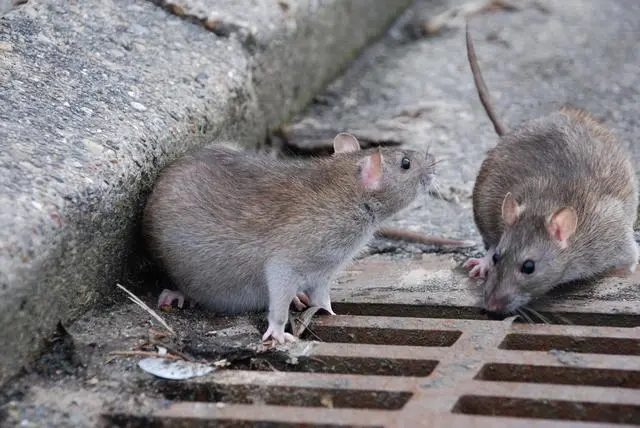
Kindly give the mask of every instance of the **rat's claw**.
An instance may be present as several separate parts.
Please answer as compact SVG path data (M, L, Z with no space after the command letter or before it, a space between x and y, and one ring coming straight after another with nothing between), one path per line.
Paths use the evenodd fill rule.
M487 256L481 258L471 258L466 261L462 267L467 268L473 267L469 273L469 277L474 278L485 278L490 268L490 263Z
M295 297L293 298L292 302L297 310L301 311L307 308L310 304L309 302L310 300L306 293L302 292L297 292Z
M471 258L467 260L463 265L464 268L469 268L478 265L481 261L481 259L477 258Z
M297 310L300 311L304 310L304 309L308 306L304 304L298 296L295 296L292 300L292 302Z
M280 344L283 344L287 342L296 342L297 338L291 334L284 332L284 327L280 328L275 327L270 325L267 330L262 337L262 342L266 341L271 338Z
M181 308L183 307L185 299L184 295L180 292L167 289L164 289L159 296L158 301L158 307L168 306L172 305L173 301L178 300L178 307Z
M476 278L485 278L486 276L487 271L480 265L476 265L469 273L469 277Z

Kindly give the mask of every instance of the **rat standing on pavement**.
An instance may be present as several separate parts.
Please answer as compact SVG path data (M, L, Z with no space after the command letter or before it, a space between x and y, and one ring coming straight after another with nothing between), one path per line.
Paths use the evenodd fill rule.
M431 154L417 151L393 149L361 150L357 138L343 132L334 138L335 155L327 158L295 160L278 160L265 155L222 146L206 148L171 165L162 172L144 210L143 227L150 252L164 268L173 282L183 294L212 311L229 314L269 309L268 328L262 339L272 338L281 343L296 340L285 329L290 304L318 306L333 314L329 293L330 278L369 241L382 222L406 207L432 182L436 161ZM165 290L160 297L160 304L185 299L182 294Z
M492 107L489 94L478 66L468 26L466 32L467 55L479 97L500 139L482 163L473 191L473 210L475 222L483 239L487 255L480 259L472 258L465 263L465 267L473 267L469 276L487 277L484 287L484 306L489 311L510 313L559 284L607 273L618 276L627 276L635 271L639 254L633 231L638 206L637 185L634 170L628 155L617 142L613 133L597 122L593 116L581 110L564 108L547 116L529 121L510 131L499 120Z

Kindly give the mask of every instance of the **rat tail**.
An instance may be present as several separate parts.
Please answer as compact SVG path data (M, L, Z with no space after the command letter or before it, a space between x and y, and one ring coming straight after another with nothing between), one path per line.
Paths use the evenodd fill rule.
M490 96L478 65L476 56L471 36L469 30L469 25L467 20L466 27L466 41L467 55L477 91L481 102L488 116L491 121L498 136L502 136L508 132L505 126L498 117L492 105Z

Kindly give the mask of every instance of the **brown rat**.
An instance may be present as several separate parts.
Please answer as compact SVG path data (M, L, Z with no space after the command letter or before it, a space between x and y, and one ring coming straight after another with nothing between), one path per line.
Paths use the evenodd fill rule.
M638 249L634 239L633 229L638 207L637 185L634 170L628 155L617 142L612 132L597 122L593 116L581 110L564 108L545 117L531 120L509 131L500 121L494 111L476 59L468 25L466 31L467 54L479 97L500 139L482 163L473 191L473 210L475 222L483 239L487 255L480 259L469 259L464 266L471 267L470 276L486 277L484 288L484 306L490 311L510 313L559 284L607 273L622 276L633 274L638 261Z
M434 157L428 153L397 149L361 150L357 138L341 132L334 140L335 154L328 158L289 160L275 159L266 155L221 146L206 148L171 165L162 172L144 210L143 226L150 251L161 264L180 291L209 310L229 314L269 309L269 326L262 340L271 337L279 342L291 341L295 338L284 331L290 304L301 305L303 301L333 313L329 295L330 278L365 245L382 222L406 207L431 183L435 169ZM166 303L183 297L178 293L164 291L160 301Z

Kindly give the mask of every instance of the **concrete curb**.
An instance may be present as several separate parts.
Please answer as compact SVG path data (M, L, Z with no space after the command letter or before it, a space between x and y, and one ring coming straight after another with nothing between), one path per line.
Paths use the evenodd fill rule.
M0 18L0 104L0 190L0 326L0 384L18 371L39 349L58 321L67 322L77 317L114 287L122 277L127 258L132 254L137 220L145 196L159 170L176 156L209 142L233 137L253 146L265 136L266 131L301 109L357 52L381 33L412 1L359 0L287 1L217 1L213 7L203 0L191 0L186 2L89 0L72 4L45 0L15 9Z

